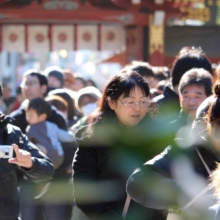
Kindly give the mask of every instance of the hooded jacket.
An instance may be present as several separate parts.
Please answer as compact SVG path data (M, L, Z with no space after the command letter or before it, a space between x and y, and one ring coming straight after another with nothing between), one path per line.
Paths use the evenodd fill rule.
M8 158L0 158L0 212L0 218L3 220L14 220L18 219L19 213L19 197L17 189L18 185L19 179L24 176L32 181L37 182L43 182L49 180L52 176L54 171L53 166L50 160L45 156L39 152L36 146L29 142L27 138L20 130L20 129L10 124L12 119L0 113L0 145L5 145L18 144L19 148L27 151L31 153L33 163L33 167L30 169L23 168L14 164L8 163ZM13 156L15 158L15 152Z

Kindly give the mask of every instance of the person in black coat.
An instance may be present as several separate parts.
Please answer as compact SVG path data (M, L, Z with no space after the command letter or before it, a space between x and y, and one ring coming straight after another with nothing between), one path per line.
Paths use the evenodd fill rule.
M186 209L182 212L185 214L186 219L213 219L214 217L215 201L212 195L211 187L207 186L209 184L211 172L215 170L220 160L219 135L220 117L220 81L218 81L213 88L214 95L209 102L205 102L209 107L205 115L200 120L196 120L193 125L192 134L188 136L188 139L175 139L176 143L168 147L165 151L146 163L142 167L132 174L127 183L127 191L131 198L144 206L153 208L166 210L171 209L175 211L186 206L191 201L205 189L208 190ZM167 219L165 215L163 219Z
M1 188L0 193L0 218L3 220L18 220L20 212L20 205L19 196L17 188L19 184L21 177L25 177L31 181L38 183L46 183L52 176L54 172L53 166L51 161L42 153L38 149L35 145L28 141L27 137L23 134L19 128L10 124L13 119L0 112L0 184ZM0 96L2 96L2 89L0 85ZM9 148L11 148L12 155L10 152ZM9 147L6 150L5 146Z
M56 170L53 176L52 180L48 186L46 192L40 199L35 199L36 195L41 195L41 185L30 182L24 179L22 182L20 190L20 196L22 201L21 212L21 216L23 220L27 220L36 218L38 220L40 219L40 214L47 216L47 220L50 218L54 220L56 219L71 220L73 200L71 193L72 187L69 183L69 179L71 178L71 174L67 173L71 166L72 160L76 147L75 141L67 144L61 143L64 151L64 160L60 167ZM23 133L26 133L26 129L28 125L26 118L26 109L30 100L37 98L43 98L46 96L48 85L47 77L40 72L34 69L30 69L24 73L23 78L21 83L22 93L26 99L21 105L19 109L11 113L10 116L14 119L11 123L21 129ZM55 107L52 107L51 115L46 120L56 124L60 129L67 130L67 125L63 117L57 110ZM64 190L56 190L57 182L62 183L60 186ZM37 213L38 215L33 214Z
M74 198L77 205L90 220L112 220L123 219L122 214L124 208L127 195L125 190L126 180L133 171L136 166L143 163L145 157L152 157L162 150L152 146L153 140L150 144L151 133L156 138L155 132L157 128L153 126L152 120L149 115L151 110L150 107L150 94L148 85L141 76L136 71L128 70L115 75L106 86L100 99L97 108L90 117L88 126L81 129L77 132L76 137L79 146L75 154L73 165ZM142 207L138 204L132 201L129 207L126 219L160 219L160 213L153 210Z
M180 51L175 58L172 64L171 71L170 69L171 77L171 85L167 85L164 89L163 94L160 95L154 98L153 101L158 107L159 109L160 116L159 120L166 120L167 123L177 118L180 110L178 86L181 78L187 71L193 68L202 68L206 70L211 74L212 74L212 68L211 63L207 57L204 53L201 48L189 47L185 47L180 50Z
M32 69L31 69L24 73L24 74L21 85L22 91L22 93L26 99L21 105L20 108L10 113L10 118L11 116L14 120L13 121L13 125L18 126L24 134L26 131L26 127L27 129L28 124L26 120L25 108L27 107L29 100L31 100L35 98L44 98L47 92L48 83L47 80L46 76L45 76L36 70ZM61 129L62 129L66 130L67 128L65 121L61 115L57 112L56 108L53 108L51 116L47 120L54 123Z

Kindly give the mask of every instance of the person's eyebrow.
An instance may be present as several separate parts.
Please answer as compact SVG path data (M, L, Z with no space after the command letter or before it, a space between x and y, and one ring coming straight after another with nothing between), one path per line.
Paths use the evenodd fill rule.
M202 93L200 92L193 92L198 95L202 95ZM189 91L185 91L181 94L185 94L189 93Z

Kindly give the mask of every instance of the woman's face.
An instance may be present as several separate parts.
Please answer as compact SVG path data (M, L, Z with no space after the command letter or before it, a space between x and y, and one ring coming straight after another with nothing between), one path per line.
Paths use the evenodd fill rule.
M114 101L109 100L109 105L112 110L114 110L119 121L123 124L127 126L134 126L138 124L146 115L148 111L148 99L144 93L139 87L135 87L130 93L128 97L124 97L123 93L117 101L112 100Z

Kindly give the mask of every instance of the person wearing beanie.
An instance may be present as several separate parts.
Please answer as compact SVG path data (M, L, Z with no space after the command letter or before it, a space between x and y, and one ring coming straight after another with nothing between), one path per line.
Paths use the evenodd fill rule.
M51 66L47 68L44 71L44 73L48 80L48 91L49 91L59 88L63 88L64 84L64 77L63 70L60 68L56 66Z

